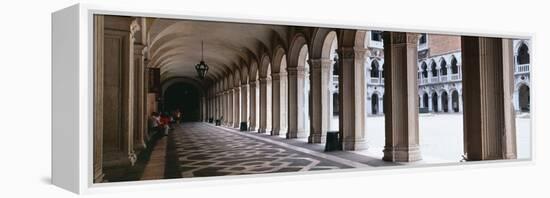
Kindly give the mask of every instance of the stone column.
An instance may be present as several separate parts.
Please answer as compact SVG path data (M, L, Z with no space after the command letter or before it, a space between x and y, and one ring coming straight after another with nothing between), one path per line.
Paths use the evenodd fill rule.
M245 127L244 128L248 129L248 122L247 124L248 116L248 95L247 97L248 84L241 84L241 125Z
M103 76L104 58L104 15L94 15L94 77L94 124L93 137L94 135L93 144L93 169L94 173L93 177L93 182L96 183L102 182L104 177L103 168L103 112L103 102L104 98L103 90L104 86L103 82L104 80Z
M140 151L146 148L145 139L145 134L147 130L146 126L147 120L146 114L145 87L145 71L144 56L143 51L145 46L140 44L135 44L134 49L135 73L135 101L135 116L134 143L136 152Z
M226 126L228 127L232 127L233 125L233 117L234 113L233 108L234 104L233 100L234 96L234 89L231 87L228 92L228 121Z
M459 103L458 108L459 106L459 112L463 112L464 103L463 102L463 97L462 93L459 93Z
M432 94L428 93L429 94L428 97L429 98L428 107L429 112L433 112L433 101Z
M339 57L340 70L339 81L339 129L342 139L342 150L357 150L366 149L367 147L365 139L365 113L366 91L364 88L365 83L364 68L366 49L362 48L346 47L342 47L338 49Z
M222 101L223 97L222 92L219 91L217 94L216 101L216 119L221 119L222 115L223 115L222 110L223 109L222 105Z
M452 92L451 92L447 94L447 105L448 113L450 113L454 112L454 109L452 107Z
M437 107L438 112L443 112L443 108L442 97L441 93L439 94L438 94L437 98L438 104L437 102L438 107L438 109Z
M464 145L466 158L471 161L482 160L511 159L516 159L515 113L513 108L512 97L514 88L513 79L514 66L512 41L508 39L462 36L462 64L463 78L462 82L464 101L464 111L463 115L464 123Z
M241 111L240 104L240 88L238 84L237 85L234 89L234 102L233 109L234 113L233 118L233 128L239 128L240 120L240 109Z
M250 83L250 110L249 123L250 121L249 131L256 131L257 129L256 117L260 115L256 115L256 82L255 80L251 80Z
M287 69L288 73L288 121L288 131L286 135L286 139L295 138L304 138L308 136L305 132L305 119L303 115L304 109L304 103L306 99L304 95L305 68L296 66L290 67L290 65Z
M280 97L280 73L273 73L271 74L272 80L272 130L270 135L274 136L278 136L279 135L280 127Z
M124 89L123 98L123 109L124 113L123 120L123 126L125 134L124 139L126 143L125 148L132 165L134 164L137 159L134 148L134 129L136 126L135 120L133 119L135 112L135 90L136 82L135 75L136 65L134 57L134 49L135 35L140 29L140 27L136 20L133 20L130 26L129 59L129 63L127 68L123 68L123 91Z
M260 77L259 81L260 85L260 116L260 121L259 126L258 133L266 133L267 123L267 83L268 79L265 77Z
M221 125L225 125L225 123L227 119L226 110L227 106L226 103L227 105L226 98L226 91L222 91L221 94L221 100L220 98L221 104L221 116L222 120L221 121Z
M308 143L324 143L326 140L326 135L330 121L331 116L330 107L331 106L330 102L332 97L330 93L331 85L329 85L331 76L330 69L332 62L330 59L310 59L311 73L310 77L312 106L310 107L312 112L311 117L311 122L310 129L311 133L308 139Z
M417 79L417 46L419 34L414 33L392 32L384 32L384 48L386 75L385 82L385 95L386 99L385 108L385 143L383 160L397 162L411 162L421 160L419 145L418 116L418 99L417 95L418 91Z

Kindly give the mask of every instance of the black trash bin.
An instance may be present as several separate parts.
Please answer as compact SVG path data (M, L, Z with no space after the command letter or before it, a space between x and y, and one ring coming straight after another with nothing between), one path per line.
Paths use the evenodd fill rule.
M241 122L240 125L240 131L247 131L248 128L247 123L248 122Z
M342 150L341 148L340 139L340 135L339 131L327 131L325 148L325 152L329 151L333 151Z
M213 123L213 118L211 118L213 117L209 118L208 122L211 123Z
M221 124L220 118L219 120L218 118L215 122L215 126L220 126Z

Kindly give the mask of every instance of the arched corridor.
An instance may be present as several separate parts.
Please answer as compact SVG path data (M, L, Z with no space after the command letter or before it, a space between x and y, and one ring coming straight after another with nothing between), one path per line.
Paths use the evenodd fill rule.
M94 23L94 43L101 55L95 57L94 71L98 80L94 80L94 139L94 173L96 182L189 177L213 176L342 169L346 168L408 165L412 162L432 163L461 161L463 155L469 161L507 159L517 159L515 140L516 131L512 103L503 102L503 97L518 99L521 111L529 111L529 86L516 87L506 75L489 75L493 73L503 74L517 62L526 63L521 47L517 47L508 39L438 35L460 44L451 54L434 46L428 54L426 49L438 44L435 36L417 33L221 22L99 15ZM172 121L177 112L181 113L184 124ZM482 103L479 99L498 101L493 104ZM479 61L481 56L500 57ZM503 64L503 57L508 57L510 63ZM513 95L513 89L519 89L519 95ZM502 127L487 123L503 123ZM513 49L521 49L519 56ZM425 43L419 43L421 34ZM450 43L441 41L439 45Z

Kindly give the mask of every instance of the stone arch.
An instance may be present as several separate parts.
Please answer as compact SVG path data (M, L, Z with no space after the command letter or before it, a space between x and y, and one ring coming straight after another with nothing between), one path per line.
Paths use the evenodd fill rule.
M289 53L287 55L287 68L294 67L302 67L302 69L305 65L305 59L300 60L300 55L304 55L303 48L305 45L307 48L307 43L308 43L305 36L301 33L297 33L294 37L292 41L289 49ZM307 53L307 51L304 52Z
M271 72L274 73L286 73L286 60L285 60L282 59L286 57L286 52L283 47L279 45L274 51L274 53L271 65ZM282 66L284 60L284 69L283 70Z
M311 45L311 57L317 58L321 58L330 59L331 57L331 49L333 42L333 40L337 40L337 34L335 30L324 28L316 28L314 34L313 32L313 37Z
M244 64L240 69L241 76L240 80L241 78L241 84L248 84L249 80L249 71L248 66L247 68Z
M264 54L260 60L259 71L260 72L259 75L261 78L266 78L268 73L271 73L271 62L269 56L266 54Z

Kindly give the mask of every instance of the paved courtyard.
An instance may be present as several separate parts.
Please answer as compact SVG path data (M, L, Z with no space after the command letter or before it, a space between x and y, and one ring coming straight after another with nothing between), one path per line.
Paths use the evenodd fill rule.
M463 127L462 114L420 114L419 119L420 142L421 152L425 163L452 162L459 162L463 153ZM381 158L383 155L382 151L384 146L384 116L371 116L367 118L367 126L366 137L369 145L369 149L365 151L358 151L358 153ZM528 114L524 114L516 116L516 128L518 159L523 159L530 158L530 127L531 120ZM338 118L332 118L332 126L337 126Z
M393 166L406 165L406 163L399 163L385 162L381 160L384 143L384 116L376 116L367 118L367 137L369 148L362 151L351 151L323 152L324 144L306 144L307 139L287 139L254 132L244 132L223 127L218 127L205 123L185 123L177 127L166 136L157 136L147 151L141 152L142 156L135 166L123 172L115 170L109 181L124 181L179 178L234 175L329 170L352 168L374 168L380 166ZM419 119L420 129L420 141L423 160L415 163L425 164L459 162L463 153L462 114L422 114ZM523 159L530 157L530 120L528 115L518 115L516 121L518 154L518 158ZM338 121L333 118L333 123Z

